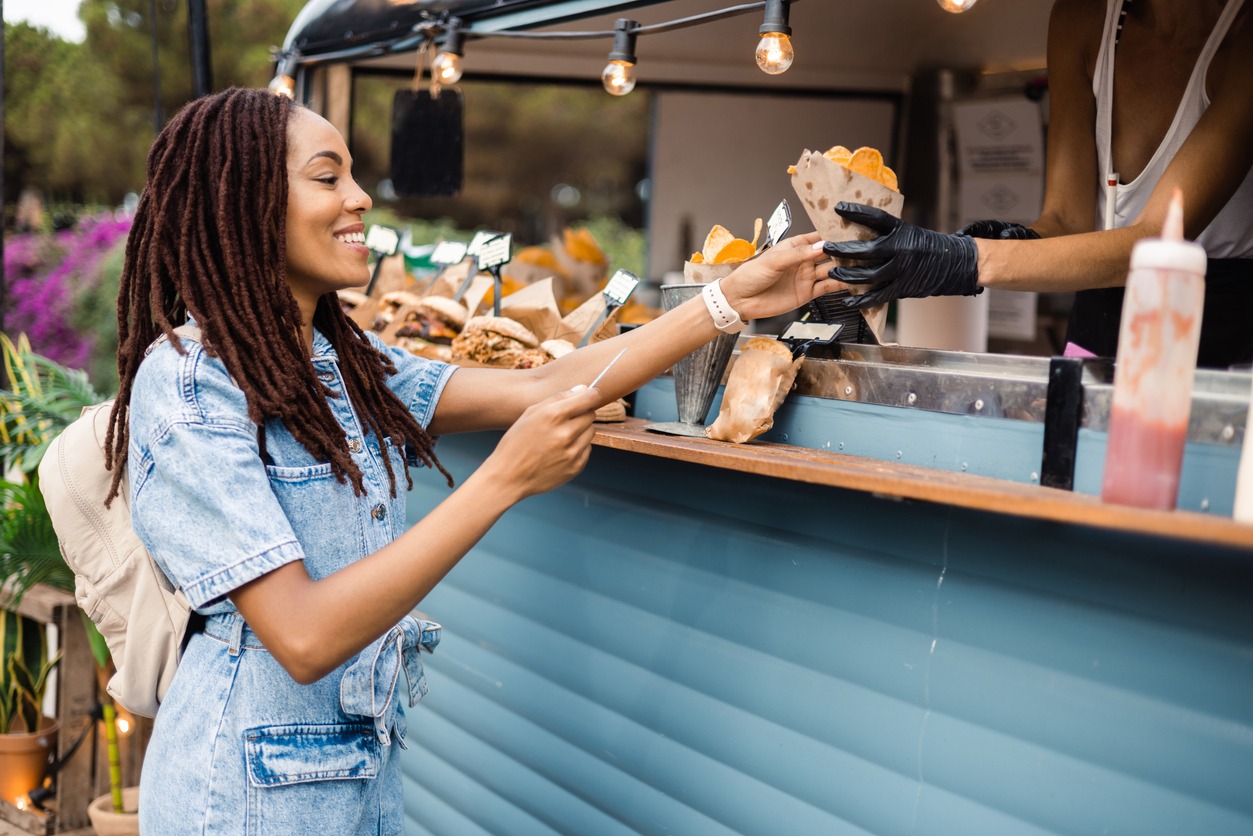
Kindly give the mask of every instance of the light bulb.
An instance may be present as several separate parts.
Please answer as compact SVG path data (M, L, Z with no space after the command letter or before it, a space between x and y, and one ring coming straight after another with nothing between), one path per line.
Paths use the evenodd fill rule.
M629 93L634 89L636 82L635 64L626 61L614 59L610 61L606 66L602 74L602 83L607 92L616 96L623 96Z
M462 64L462 56L452 52L444 52L437 53L431 64L431 73L440 84L455 84L461 79L463 71Z
M268 86L269 91L277 95L285 96L290 99L294 99L294 93L295 81L291 76L279 74L275 76Z
M760 69L767 74L776 75L787 71L791 66L794 60L794 51L788 35L781 33L770 32L763 35L756 48L756 62Z
M977 0L937 0L941 8L951 13L958 14L967 11L974 6Z

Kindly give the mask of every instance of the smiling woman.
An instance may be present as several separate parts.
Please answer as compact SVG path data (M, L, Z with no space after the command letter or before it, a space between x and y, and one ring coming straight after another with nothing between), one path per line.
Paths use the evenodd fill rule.
M119 300L121 386L105 448L115 491L127 490L135 529L161 569L200 617L156 718L141 777L141 829L150 833L395 833L403 831L400 769L391 742L404 740L406 724L397 682L403 666L411 706L426 692L420 652L437 644L441 627L413 615L413 609L514 503L563 484L581 471L588 459L596 409L641 385L720 333L703 301L693 300L623 335L580 349L535 369L459 368L389 348L348 320L334 291L363 284L368 276L361 218L371 201L355 180L344 139L323 119L267 91L232 89L194 101L170 121L151 148L147 181L131 231ZM835 287L817 267L816 234L783 242L722 280L724 302L746 319L788 312ZM410 464L441 469L432 448L434 434L507 428L491 456L421 520L405 528ZM179 338L172 329L194 319L202 339Z

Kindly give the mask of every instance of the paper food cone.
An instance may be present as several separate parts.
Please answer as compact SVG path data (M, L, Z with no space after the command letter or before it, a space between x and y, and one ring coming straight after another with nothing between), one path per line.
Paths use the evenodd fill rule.
M834 211L835 205L840 201L859 203L879 208L896 217L901 217L904 197L901 193L829 159L821 152L805 150L795 165L795 172L792 176L793 187L814 227L825 241L865 240L876 237L876 233L858 224L847 222ZM880 343L886 322L887 304L862 310L863 316ZM854 294L865 292L856 285L849 285Z
M716 264L694 263L686 260L683 270L684 278L686 283L705 284L726 277L743 262Z

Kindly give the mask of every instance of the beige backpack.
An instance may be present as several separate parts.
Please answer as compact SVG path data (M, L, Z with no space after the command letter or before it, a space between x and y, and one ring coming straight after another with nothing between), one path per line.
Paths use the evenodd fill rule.
M175 589L132 529L128 488L125 475L118 495L107 509L104 503L113 475L104 465L104 446L113 400L85 408L82 414L53 441L39 465L39 483L64 559L75 574L75 599L106 640L116 671L107 685L108 692L131 713L153 717L171 682L181 654L190 616L189 604L181 592ZM174 330L183 339L200 340L200 330L186 324Z

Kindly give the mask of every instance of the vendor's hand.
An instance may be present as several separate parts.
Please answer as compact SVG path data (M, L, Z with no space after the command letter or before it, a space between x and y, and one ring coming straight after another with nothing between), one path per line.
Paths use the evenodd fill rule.
M606 400L598 389L577 387L553 395L529 407L504 435L481 469L488 471L491 482L507 491L515 501L556 488L579 474L586 465L594 432L595 412Z
M880 209L862 204L838 202L834 210L846 220L863 225L878 233L880 237L865 241L827 242L824 247L826 255L862 261L862 265L833 268L829 276L849 284L866 284L871 288L861 295L850 296L845 302L846 306L861 308L879 305L898 298L946 295L975 295L983 291L978 285L977 249L973 238L937 232L906 223Z
M816 297L838 290L840 285L827 277L826 270L817 266L826 259L818 232L788 238L738 267L719 283L730 305L746 320L765 318L795 311Z
M972 222L959 229L956 234L974 238L1012 240L1024 240L1037 239L1041 237L1035 230L1017 223L991 219Z

